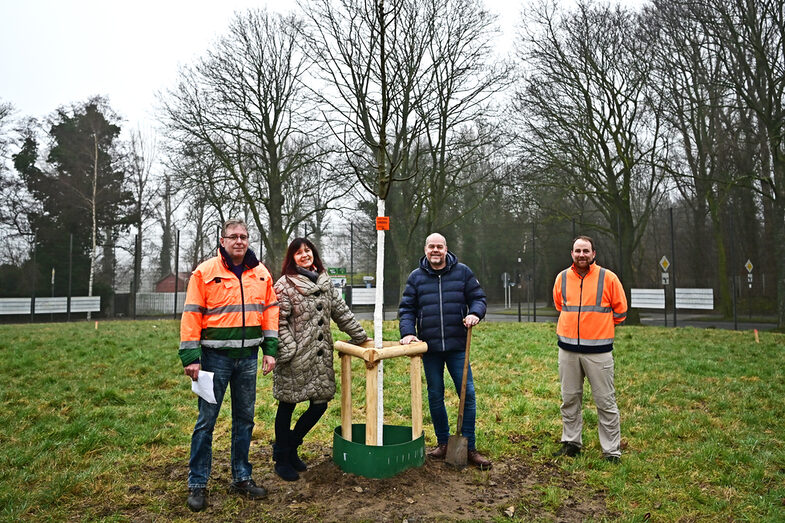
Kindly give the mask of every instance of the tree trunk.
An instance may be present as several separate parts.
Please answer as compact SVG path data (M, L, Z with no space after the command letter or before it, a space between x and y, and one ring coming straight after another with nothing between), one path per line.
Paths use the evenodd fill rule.
M272 275L277 275L282 266L282 258L288 247L287 241L288 241L287 235L283 229L283 224L280 213L269 212L269 229L267 233L268 242L266 243L267 251L264 256L265 264ZM277 202L283 203L283 196L273 197L271 194L271 205Z
M91 199L91 217L92 221L91 236L90 268L89 272L88 291L88 296L93 296L93 286L96 261L97 239L97 203L96 198L97 194L98 170L98 136L94 131L93 136L94 145L93 158L93 169L92 192ZM86 317L89 321L91 318L91 313L89 310Z
M781 202L775 205L773 214L776 222L781 226L773 228L774 245L775 257L777 265L777 327L781 329L785 328L785 209ZM785 194L781 196L785 197Z
M633 238L635 233L631 213L629 213L629 217L623 218L620 228L621 240L621 249L620 272L619 276L624 288L628 303L628 309L626 323L632 325L636 325L640 324L640 313L639 309L629 307L631 303L631 288L636 285L636 279L634 271L633 257L634 249L634 242Z
M103 251L101 268L99 280L108 285L113 294L115 286L116 260L115 251L115 234L114 227L108 226L104 228L106 240L103 245L102 251ZM107 317L114 317L115 313L114 306L114 300L112 296L104 308L106 312Z
M377 230L377 252L376 275L376 286L374 316L374 345L377 350L383 349L383 308L384 304L383 300L384 290L384 254L385 230ZM378 445L383 445L383 432L384 418L383 376L384 368L383 361L380 361L377 367L377 439ZM377 216L381 217L385 215L385 200L381 198L377 198Z
M774 224L772 228L773 244L777 268L777 325L779 329L785 328L785 156L779 148L781 143L776 142L774 138L770 138L771 144L773 176L776 181L774 193L775 197L773 204L773 210Z
M172 272L173 242L172 226L171 207L171 196L169 192L169 180L165 182L167 186L164 201L165 213L161 224L162 230L161 245L161 249L159 257L159 278L163 278Z
M729 281L734 277L733 269L729 271L728 262L725 245L725 232L716 205L711 205L711 214L713 225L712 232L714 239L716 251L717 267L717 277L716 281L718 286L719 300L718 308L725 318L731 317L732 313L732 299Z

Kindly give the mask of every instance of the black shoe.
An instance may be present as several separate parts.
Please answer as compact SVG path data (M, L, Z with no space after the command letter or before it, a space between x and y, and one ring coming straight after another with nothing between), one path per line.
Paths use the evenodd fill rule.
M292 448L289 454L290 462L295 471L299 472L303 472L307 470L307 464L300 459L297 451L298 447L292 447Z
M195 488L191 488L189 495L187 499L187 504L188 508L192 511L197 512L204 510L207 506L206 495L206 488L197 487Z
M237 493L246 497L249 499L254 500L264 498L268 493L265 488L256 485L253 479L250 479L242 482L232 484L230 487L230 492Z
M578 455L581 451L581 447L573 443L569 442L562 442L562 445L560 449L552 454L553 457L559 457L565 455L569 457L574 457Z
M607 462L614 464L619 464L621 460L620 456L610 455L604 455L602 459Z

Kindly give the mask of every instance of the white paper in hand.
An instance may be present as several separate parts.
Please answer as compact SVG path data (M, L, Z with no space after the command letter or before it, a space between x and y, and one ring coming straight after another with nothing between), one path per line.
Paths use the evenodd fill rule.
M213 384L213 372L199 370L198 381L192 381L192 391L207 402L213 404L217 403L214 395Z

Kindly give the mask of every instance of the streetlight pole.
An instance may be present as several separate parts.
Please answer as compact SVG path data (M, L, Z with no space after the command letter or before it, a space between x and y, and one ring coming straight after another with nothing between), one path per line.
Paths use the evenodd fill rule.
M522 281L522 273L521 269L522 263L522 253L519 253L517 260L518 262L516 278L517 289L518 305L518 320L519 324L522 320L521 307Z
M56 268L52 267L51 276L51 297L54 298L55 296L55 269ZM53 321L53 313L54 312L50 313L50 322ZM54 305L54 300L52 300L52 308Z
M37 259L36 261L37 243L37 233L34 233L33 240L33 247L32 280L32 288L31 301L30 312L31 316L30 319L31 323L34 322L35 307L36 287Z
M673 289L673 327L677 326L676 297L676 272L675 245L674 232L673 209L672 206L669 210L670 218L671 240L671 264L673 267L671 282Z
M67 306L67 316L66 320L70 323L71 315L71 309L72 287L72 268L73 246L73 233L70 233L69 238L69 248L68 271L68 283Z
M180 231L176 230L175 241L175 253L174 276L175 279L174 284L174 298L173 315L173 319L177 319L178 286L179 282L179 251Z
M536 245L535 241L536 229L536 222L534 219L532 222L532 296L533 322L536 323L537 322L536 301L536 271L535 273L536 265Z

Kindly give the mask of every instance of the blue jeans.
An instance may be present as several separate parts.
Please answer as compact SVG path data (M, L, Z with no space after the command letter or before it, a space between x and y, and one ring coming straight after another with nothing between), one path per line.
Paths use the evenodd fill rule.
M216 404L211 404L200 398L198 399L199 415L192 435L188 482L188 488L206 487L211 472L213 431L227 387L230 384L232 421L231 460L233 483L238 483L252 478L252 467L248 459L254 419L257 373L257 355L239 359L228 357L218 350L203 349L201 359L201 370L214 372L213 382Z
M465 351L428 352L423 355L423 366L427 383L429 408L437 439L439 444L447 444L450 434L450 428L444 401L445 388L444 379L444 371L445 363L455 386L456 392L460 397L461 384L465 355ZM469 450L475 450L475 429L476 407L475 392L470 363L467 378L462 435L467 438Z

